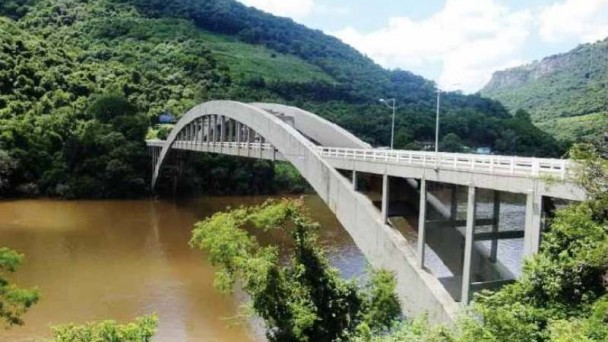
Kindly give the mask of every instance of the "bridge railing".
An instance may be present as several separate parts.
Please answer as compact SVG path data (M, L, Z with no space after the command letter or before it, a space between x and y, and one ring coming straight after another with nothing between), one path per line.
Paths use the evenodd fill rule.
M511 175L535 177L545 176L554 177L564 180L571 175L573 167L568 160L488 155L463 154L455 153L442 153L400 150L359 149L322 147L316 147L318 153L323 157L376 162L386 162L433 168L448 169L506 175Z
M194 146L199 146L211 148L234 148L258 150L266 150L270 151L274 150L274 146L268 143L259 143L253 142L249 143L243 142L204 142L188 140L174 140L174 147L179 148L183 148L187 149ZM147 140L146 142L148 147L163 147L166 142L162 140Z

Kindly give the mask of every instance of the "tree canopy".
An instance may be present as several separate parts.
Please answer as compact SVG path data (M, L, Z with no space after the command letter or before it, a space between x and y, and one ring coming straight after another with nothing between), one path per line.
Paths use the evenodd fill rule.
M366 287L361 288L353 281L344 280L336 269L331 267L317 241L315 231L318 227L306 214L301 201L291 200L277 201L269 201L259 206L245 207L219 212L195 225L190 243L192 247L206 251L211 262L219 268L214 279L216 287L223 291L231 291L237 282L251 298L251 311L265 320L268 339L272 341L336 341L349 338L362 331L381 333L388 330L400 315L399 303L394 291L396 283L390 271L373 271ZM246 227L263 231L279 230L288 234L294 249L281 251L280 246L262 246L255 237L247 232ZM282 253L288 253L288 262L282 257Z

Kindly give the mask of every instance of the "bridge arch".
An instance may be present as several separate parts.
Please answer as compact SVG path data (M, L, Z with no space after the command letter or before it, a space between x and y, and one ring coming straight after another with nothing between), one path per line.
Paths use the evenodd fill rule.
M401 235L389 227L371 201L364 195L355 191L351 183L319 155L314 143L305 136L322 143L343 144L347 147L369 148L369 146L341 128L308 112L303 111L297 108L271 104L248 104L232 101L211 101L194 107L179 120L163 145L154 167L152 186L156 185L160 171L171 150L180 137L187 139L196 139L197 120L205 117L220 116L241 124L253 130L280 153L283 159L291 163L309 183L338 219L373 266L394 270L397 280L397 289L404 312L413 314L428 313L434 320L446 322L453 321L457 315L458 307L436 277L416 266L417 262L415 253ZM296 118L293 123L272 112L279 112Z

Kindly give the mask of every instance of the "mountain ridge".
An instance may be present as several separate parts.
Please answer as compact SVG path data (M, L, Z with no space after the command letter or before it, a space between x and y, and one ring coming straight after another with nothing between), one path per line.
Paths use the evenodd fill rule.
M560 138L574 141L596 139L601 132L601 127L608 112L608 105L605 100L608 96L608 38L592 43L582 44L567 52L549 56L528 64L495 72L486 86L479 93L499 101L512 111L523 109L530 112L533 120L543 129Z

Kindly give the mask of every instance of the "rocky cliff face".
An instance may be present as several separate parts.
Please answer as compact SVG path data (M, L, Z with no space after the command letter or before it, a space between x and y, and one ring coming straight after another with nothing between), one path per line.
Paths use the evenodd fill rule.
M585 49L587 46L582 46L568 53L550 56L545 58L540 61L536 61L529 64L500 71L495 72L487 85L482 89L481 93L497 91L508 88L516 88L544 77L555 73L570 67L572 62L571 53L576 53L576 50Z
M593 44L584 44L566 53L551 56L527 65L495 72L490 82L479 92L484 96L500 101L512 111L524 109L530 112L532 118L537 124L556 136L576 141L585 136L597 136L608 124L605 118L608 113L608 38Z

